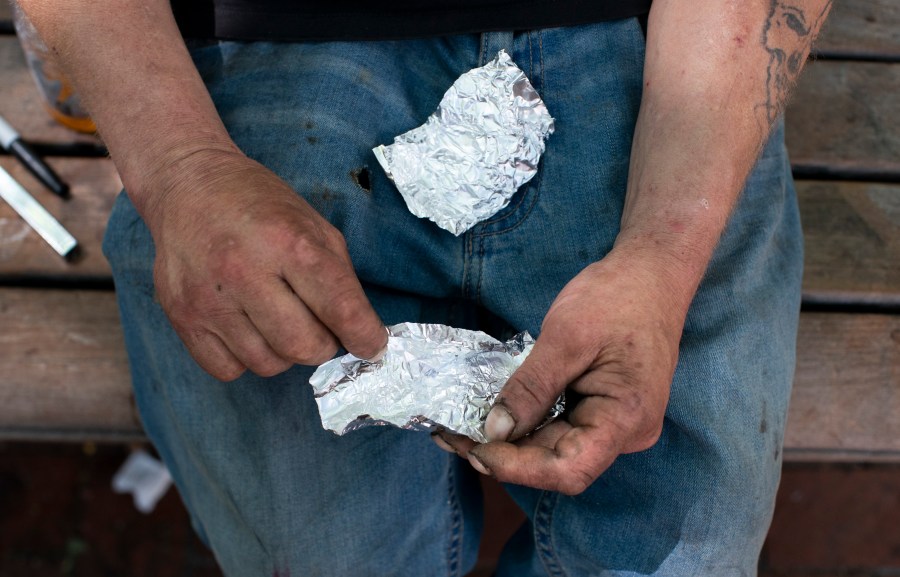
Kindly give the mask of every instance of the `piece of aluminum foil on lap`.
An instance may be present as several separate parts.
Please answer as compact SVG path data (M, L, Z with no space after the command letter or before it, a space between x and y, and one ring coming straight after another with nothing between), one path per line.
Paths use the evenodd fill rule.
M484 333L434 324L401 323L390 327L387 352L379 362L372 363L349 354L332 360L320 366L310 379L324 428L343 434L367 425L392 424L405 429L428 430L439 426L458 434L465 435L478 442L486 442L483 429L485 419L502 387L531 351L534 341L526 331L503 343ZM563 410L561 398L548 416L548 420L557 417Z
M373 151L390 179L394 182L413 214L432 220L439 226L458 236L479 222L491 217L508 204L517 189L536 175L539 160L545 149L545 141L554 129L553 119L523 71L516 66L506 52L501 50L495 59L486 65L463 74L444 95L437 110L423 125L396 137L392 145L376 147Z

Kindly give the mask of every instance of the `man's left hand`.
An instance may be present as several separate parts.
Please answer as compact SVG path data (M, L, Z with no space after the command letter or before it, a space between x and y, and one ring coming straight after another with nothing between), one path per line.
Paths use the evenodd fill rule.
M442 432L435 436L436 443L468 459L475 468L502 481L574 495L583 492L620 454L641 451L653 446L661 433L685 313L659 275L625 259L611 256L586 268L565 286L550 308L531 354L505 385L485 424L485 433L490 442L479 445L465 437ZM575 391L578 400L565 417L535 431L561 393L566 390Z

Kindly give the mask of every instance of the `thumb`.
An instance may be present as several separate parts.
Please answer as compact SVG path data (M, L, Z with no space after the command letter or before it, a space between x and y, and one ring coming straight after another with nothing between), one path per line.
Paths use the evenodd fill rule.
M532 431L543 422L547 414L567 385L583 372L562 346L558 346L551 340L539 337L529 355L504 386L485 421L485 436L489 441L511 441L524 436Z

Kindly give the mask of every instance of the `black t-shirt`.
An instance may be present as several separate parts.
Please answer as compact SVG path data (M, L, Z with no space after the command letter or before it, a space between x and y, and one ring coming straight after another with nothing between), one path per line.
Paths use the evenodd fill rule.
M213 38L243 40L268 40L393 39L503 30L521 30L582 24L638 16L649 12L650 0L383 0L170 0L183 36L190 38Z

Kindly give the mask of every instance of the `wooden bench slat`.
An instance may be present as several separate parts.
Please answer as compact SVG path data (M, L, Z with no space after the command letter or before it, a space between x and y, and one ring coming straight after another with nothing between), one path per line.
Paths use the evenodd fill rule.
M797 187L805 238L805 264L803 289L806 302L843 304L847 303L900 306L900 204L900 185L887 185L845 182L797 181Z
M798 352L798 363L785 440L785 458L825 460L838 459L900 461L900 315L818 313L803 313L801 319Z
M832 168L880 170L900 174L900 133L897 129L900 118L900 64L819 61L809 64L802 76L786 112L786 140L793 164L826 165Z
M110 291L84 291L0 288L0 433L1 438L8 430L12 436L45 430L71 432L76 438L90 430L103 439L107 434L134 433L140 431L133 407L129 373L115 295Z
M78 241L81 248L81 256L75 265L62 259L4 202L0 201L0 283L5 279L27 277L35 278L110 279L110 268L101 251L103 232L116 195L121 189L121 183L110 159L55 158L49 160L60 176L70 184L72 197L68 200L60 199L48 191L13 158L0 158L0 165L12 174Z
M845 2L835 2L825 28L816 47L821 52L864 56L873 55L900 57L900 4L895 0L854 0Z
M0 337L0 438L39 438L113 440L139 437L140 430L133 408L127 366L114 296L111 292L0 288L0 326L5 327ZM818 460L847 458L900 461L900 316L804 313L801 318L798 370L785 442L785 457L791 459L813 456Z

